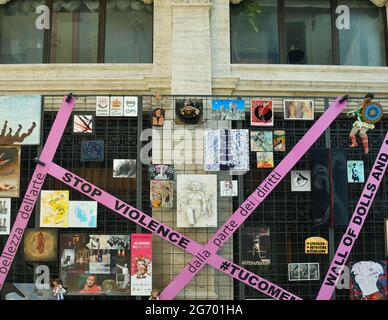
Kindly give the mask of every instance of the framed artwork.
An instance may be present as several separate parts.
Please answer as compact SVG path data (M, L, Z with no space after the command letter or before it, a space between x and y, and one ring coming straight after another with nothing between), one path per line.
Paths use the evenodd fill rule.
M132 159L114 159L113 162L113 178L135 178L136 176L136 160Z
M383 261L362 261L350 264L350 300L388 300L387 268L387 260Z
M148 167L148 174L149 180L174 180L174 167L173 165L165 164L150 164Z
M311 174L310 170L293 170L295 171L291 171L291 191L296 192L310 192L311 190Z
M5 197L18 198L20 194L20 168L21 146L0 146L0 197Z
M69 228L97 228L97 208L98 206L96 201L69 201Z
M228 181L220 181L220 195L226 197L234 197L238 195L238 181L236 180L230 181L230 180Z
M364 165L363 161L347 161L347 165L348 181L350 183L363 183L364 181Z
M269 168L274 168L274 163L273 152L256 152L257 162L257 168L264 168L262 169Z
M68 226L69 194L69 190L54 191L50 191L42 190L41 193L40 223L40 227L53 228L67 228Z
M252 100L251 103L251 114L250 112L251 120L251 126L273 126L273 102L271 101Z
M96 99L96 116L104 116L108 117L110 114L110 97L108 96L97 96Z
M245 266L270 265L271 261L270 256L271 247L270 238L270 228L266 227L259 227L255 228L243 228L242 237L242 265Z
M162 127L164 123L165 119L165 109L161 108L157 108L153 110L152 115L152 125L156 127Z
M173 206L173 181L167 181L151 180L150 183L150 199L152 206L152 208L172 208Z
M41 139L42 100L42 96L0 96L0 113L3 122L0 125L0 145L40 145Z
M212 110L213 120L245 120L245 100L212 100Z
M25 261L46 262L53 262L58 260L58 253L57 249L58 243L58 235L56 230L38 229L27 229L24 235L24 257Z
M284 119L289 120L314 120L314 100L285 100L283 101L284 107Z
M94 125L94 117L93 115L79 114L74 114L73 119L73 133L78 133L91 134L93 133Z
M124 99L124 108L123 112L125 117L137 117L138 113L138 97L125 96Z
M221 130L205 130L204 135L204 171L218 171L222 170L239 171L249 171L249 130L243 129L225 129Z
M270 152L274 151L273 150L273 135L272 131L251 131L250 133L250 137L251 151Z
M274 144L274 151L281 152L285 152L286 150L286 144L285 131L281 130L276 130L273 132Z
M0 235L8 235L10 234L10 230L11 210L11 198L0 198Z
M320 279L319 270L319 263L291 263L289 264L288 265L288 275L289 281L307 281L318 280Z
M81 161L104 161L104 141L102 140L88 140L86 141L82 141L81 144Z
M121 96L112 96L110 99L110 116L117 117L123 117L124 115L124 98Z
M182 228L217 227L217 175L177 175L177 227Z
M186 98L187 99L179 99L175 100L175 115L176 113L175 123L180 125L189 124L199 124L203 123L203 104L202 100Z

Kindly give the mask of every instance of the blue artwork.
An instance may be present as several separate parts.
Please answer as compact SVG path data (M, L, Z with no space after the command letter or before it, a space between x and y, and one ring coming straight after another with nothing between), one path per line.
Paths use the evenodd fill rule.
M245 120L245 100L212 100L212 108L213 120Z
M97 201L70 201L69 206L69 227L74 228L97 228Z
M104 141L102 140L90 140L86 141L82 141L81 144L81 161L103 161L104 159Z

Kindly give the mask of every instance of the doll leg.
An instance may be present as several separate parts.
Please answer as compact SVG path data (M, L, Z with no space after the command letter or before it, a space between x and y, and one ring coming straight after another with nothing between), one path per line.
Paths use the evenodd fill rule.
M361 128L360 133L360 137L361 137L364 150L364 154L368 154L369 152L369 146L368 137L366 133L367 133L368 129L366 128Z
M356 135L360 129L356 126L353 126L353 127L349 135L350 138L352 143L350 146L352 148L357 147L358 145L356 139Z

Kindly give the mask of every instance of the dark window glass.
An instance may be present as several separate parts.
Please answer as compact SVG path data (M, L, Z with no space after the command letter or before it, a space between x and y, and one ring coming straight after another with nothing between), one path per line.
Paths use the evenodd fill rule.
M58 63L93 63L97 62L98 39L99 1L95 0L89 1L76 1L54 0L52 20L51 55L51 62Z
M43 52L44 30L40 30L36 28L36 19L40 16L35 13L36 7L44 3L44 1L31 1L13 0L4 5L0 5L0 63L8 64L19 63L41 63L43 60Z
M152 63L153 22L153 5L149 4L145 4L141 1L125 1L107 0L107 7L105 41L105 62L112 63Z
M345 65L376 66L386 66L385 45L385 37L384 28L386 28L384 20L385 9L379 8L368 1L360 0L353 0L351 1L339 1L338 5L345 5L349 7L350 11L350 29L339 29L340 43L340 64Z
M235 5L231 3L231 33L232 63L280 63L279 49L278 28L278 13L277 0L245 0L240 3Z
M285 0L285 34L286 42L287 62L291 64L315 64L326 65L333 64L332 36L331 25L331 13L329 0L312 0L308 1L302 0Z

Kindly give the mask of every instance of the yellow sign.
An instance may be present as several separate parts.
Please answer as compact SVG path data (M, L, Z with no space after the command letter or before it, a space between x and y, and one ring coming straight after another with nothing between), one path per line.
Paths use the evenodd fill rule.
M305 240L305 253L308 254L328 254L328 242L326 239L319 237L311 237Z

